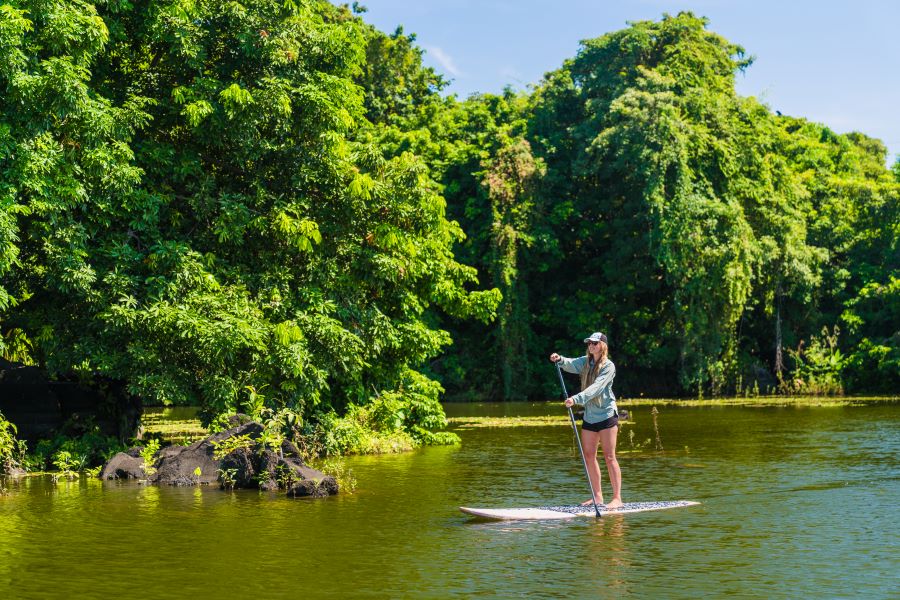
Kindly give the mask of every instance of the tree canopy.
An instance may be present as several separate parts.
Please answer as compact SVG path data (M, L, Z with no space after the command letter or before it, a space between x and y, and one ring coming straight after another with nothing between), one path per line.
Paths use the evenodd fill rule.
M477 95L465 100L441 95L447 82L424 64L413 35L379 32L351 10L318 0L261 0L257 2L10 0L0 6L0 347L6 358L39 364L56 377L116 378L148 403L200 404L207 420L238 410L287 411L339 452L366 449L371 431L429 443L446 423L439 401L445 387L453 397L492 399L550 398L555 392L553 377L540 376L549 351L578 352L577 340L593 330L608 332L625 394L739 393L748 387L814 392L823 380L847 392L896 391L900 382L900 260L898 256L900 161L888 170L884 145L860 133L841 135L801 117L778 116L757 100L736 95L733 77L753 63L742 48L708 30L706 21L688 12L639 23L592 40L530 91Z
M450 247L463 233L445 218L445 203L419 157L407 152L388 155L377 145L365 106L367 95L355 78L362 77L372 33L347 11L323 2L116 2L100 3L27 1L3 6L2 141L4 331L24 331L34 359L55 375L99 375L128 381L130 391L151 402L201 404L207 417L240 409L251 396L306 416L341 415L389 397L400 429L418 436L443 425L439 389L414 369L450 343L449 335L432 324L428 311L434 308L462 318L492 319L500 295L495 291L469 292L476 271L455 261Z

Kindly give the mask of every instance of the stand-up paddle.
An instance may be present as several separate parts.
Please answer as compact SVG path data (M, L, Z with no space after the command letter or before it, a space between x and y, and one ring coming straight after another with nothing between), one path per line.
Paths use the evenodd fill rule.
M613 508L597 504L584 450L580 441L580 437L572 408L567 406L572 428L579 450L591 493L592 511L590 505L555 505L551 506L508 508L497 508L459 507L462 512L481 519L498 520L527 520L570 519L576 517L589 517L600 518L604 514L621 514L662 510L683 507L696 506L697 502L681 500L673 501L637 502L620 504ZM589 349L599 343L606 343L605 335L598 332L583 341L589 343ZM564 400L569 399L559 362L555 362ZM614 377L614 367L611 366L610 372ZM609 400L614 401L610 390ZM611 376L607 384L611 384Z
M591 497L597 518L601 518L601 514L595 498L593 486L590 477L584 452L579 438L577 426L571 406L567 408L575 438L575 442L579 450L591 493ZM559 362L555 363L561 386L564 402L568 397L568 395Z

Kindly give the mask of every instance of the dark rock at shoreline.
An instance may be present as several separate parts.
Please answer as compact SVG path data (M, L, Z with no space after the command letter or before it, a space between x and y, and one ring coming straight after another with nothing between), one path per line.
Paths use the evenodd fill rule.
M150 483L174 485L218 484L224 488L258 488L264 490L286 489L290 497L322 497L338 493L338 484L334 478L304 464L299 457L300 450L291 442L283 442L278 453L258 442L264 428L244 415L235 415L230 422L232 428L212 435L187 446L168 446L157 452L152 467L156 470L147 478ZM138 464L140 469L139 479L144 477L140 448L117 454L103 469L102 478L129 478ZM216 459L217 444L245 435L247 441L227 454Z
M273 491L279 489L278 474L278 466L281 460L277 454L271 450L266 449L259 458L258 472L260 475L257 479L258 488L265 491ZM260 474L266 473L265 478Z
M312 498L324 497L338 493L338 485L335 479L329 475L321 479L311 478L300 481L293 485L288 492L288 496L296 498L303 497L314 497Z
M0 475L14 478L21 477L27 474L27 471L15 465L8 465L0 465Z
M220 470L230 468L222 465L234 452L221 459L215 458L216 446L229 438L246 435L251 441L258 439L263 430L261 425L252 421L212 435L187 446L169 446L160 451L154 463L155 473L148 478L151 483L178 485L212 484L220 481ZM253 476L249 473L248 478Z
M294 457L298 458L302 455L299 449L294 443L286 440L282 442L281 448L281 452L283 456L288 457Z
M127 451L118 453L105 465L99 477L104 480L117 479L142 479L145 477L144 466L144 461L140 454L140 448L132 448Z
M239 489L245 488L256 487L258 484L256 477L260 460L253 461L255 452L249 448L240 448L221 458L221 464L220 469L227 474L227 479L223 474L222 481L223 487L231 487Z

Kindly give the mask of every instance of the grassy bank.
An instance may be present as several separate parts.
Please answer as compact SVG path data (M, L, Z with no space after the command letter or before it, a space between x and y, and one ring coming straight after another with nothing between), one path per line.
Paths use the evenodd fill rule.
M725 406L769 407L778 406L854 406L884 403L900 403L900 396L831 397L817 396L763 396L753 397L694 399L648 398L633 398L619 399L619 408L628 409L634 407L661 406L682 406L686 407ZM189 444L208 435L208 431L200 423L199 419L191 417L191 409L164 409L146 413L142 421L144 433L173 443ZM449 428L456 429L558 426L569 426L569 416L563 411L556 415L504 416L461 416L448 418ZM548 405L561 403L548 401Z
M637 407L670 406L698 407L731 406L765 407L782 406L854 406L885 403L900 403L900 396L835 397L805 396L786 397L782 396L721 398L701 399L641 398L619 399L618 408L626 410ZM448 418L450 428L458 429L524 427L557 426L569 426L569 418L559 402L547 402L548 406L559 406L560 414L548 415L504 416L457 416ZM628 424L628 420L621 423Z
M682 399L634 398L620 399L618 403L620 407L625 408L637 406L669 406L673 405L690 407L705 406L748 406L752 407L789 406L855 406L871 404L892 403L900 403L900 396L760 396L756 397L737 397L698 399Z
M142 427L144 436L156 437L164 441L182 445L186 445L210 435L208 429L202 426L199 419L195 417L196 409L187 407L177 407L146 411L142 417Z

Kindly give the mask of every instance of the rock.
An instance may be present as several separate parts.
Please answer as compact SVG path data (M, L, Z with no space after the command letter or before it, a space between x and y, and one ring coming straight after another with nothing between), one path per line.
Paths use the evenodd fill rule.
M258 439L263 430L262 425L256 422L250 421L251 422L242 423L231 428L215 434L197 443L219 443L228 438L232 437L245 435L253 440ZM232 419L243 416L244 415L233 415Z
M232 453L221 459L215 458L216 446L228 438L247 435L252 441L258 438L264 428L259 424L252 421L212 435L187 446L171 446L159 451L155 465L156 471L149 479L152 483L176 485L216 484L220 479L220 469L223 469L223 460L228 459ZM254 472L245 477L239 473L242 483L253 477Z
M337 494L338 490L338 486L336 480L330 476L324 476L322 480L312 479L308 479L300 481L294 484L288 492L288 496L296 498L303 497L310 497L317 498Z
M208 484L216 482L218 478L219 461L213 457L214 450L213 446L200 441L186 447L168 447L158 454L154 464L156 471L148 478L151 483L175 485L195 485L203 483Z
M242 413L238 413L236 414L232 415L228 418L229 430L234 428L251 423L254 420L249 416Z
M257 481L259 489L265 491L275 491L279 489L279 484L277 476L277 468L280 461L279 457L271 449L265 449L259 457Z
M284 458L278 464L284 469L289 469L293 476L290 481L286 482L288 487L288 497L322 497L337 494L339 490L337 482L334 477L327 475L322 472L305 465L297 459L291 458Z
M128 452L121 452L116 454L104 467L99 477L104 480L117 479L145 479L144 460L140 455L140 449L131 448ZM137 449L137 457L131 453Z
M156 470L147 478L151 483L174 485L194 485L219 483L222 488L255 488L272 491L284 488L290 497L321 497L338 493L338 484L334 478L304 464L299 457L300 452L294 444L285 441L279 449L282 456L257 441L264 430L261 425L237 415L233 422L235 426L187 446L168 446L160 450L154 458L153 466ZM118 454L104 467L101 478L114 478L143 477L143 460L140 456L140 448L134 448L125 453ZM216 458L216 450L224 441L239 436L246 436L250 445L236 447L226 455ZM136 469L140 469L139 475L133 475Z
M155 458L155 462L158 462L163 459L171 459L177 456L188 448L187 446L174 445L170 445L165 447L158 451Z
M257 482L256 478L257 470L254 466L254 452L248 448L240 448L223 457L220 462L220 466L221 476L220 480L223 488L246 488L253 487ZM258 458L255 462L259 463Z
M281 447L281 451L283 456L301 458L301 453L299 449L293 442L287 440L283 440Z
M7 464L6 466L0 465L0 474L5 476L14 478L21 477L27 474L25 470L16 465Z

